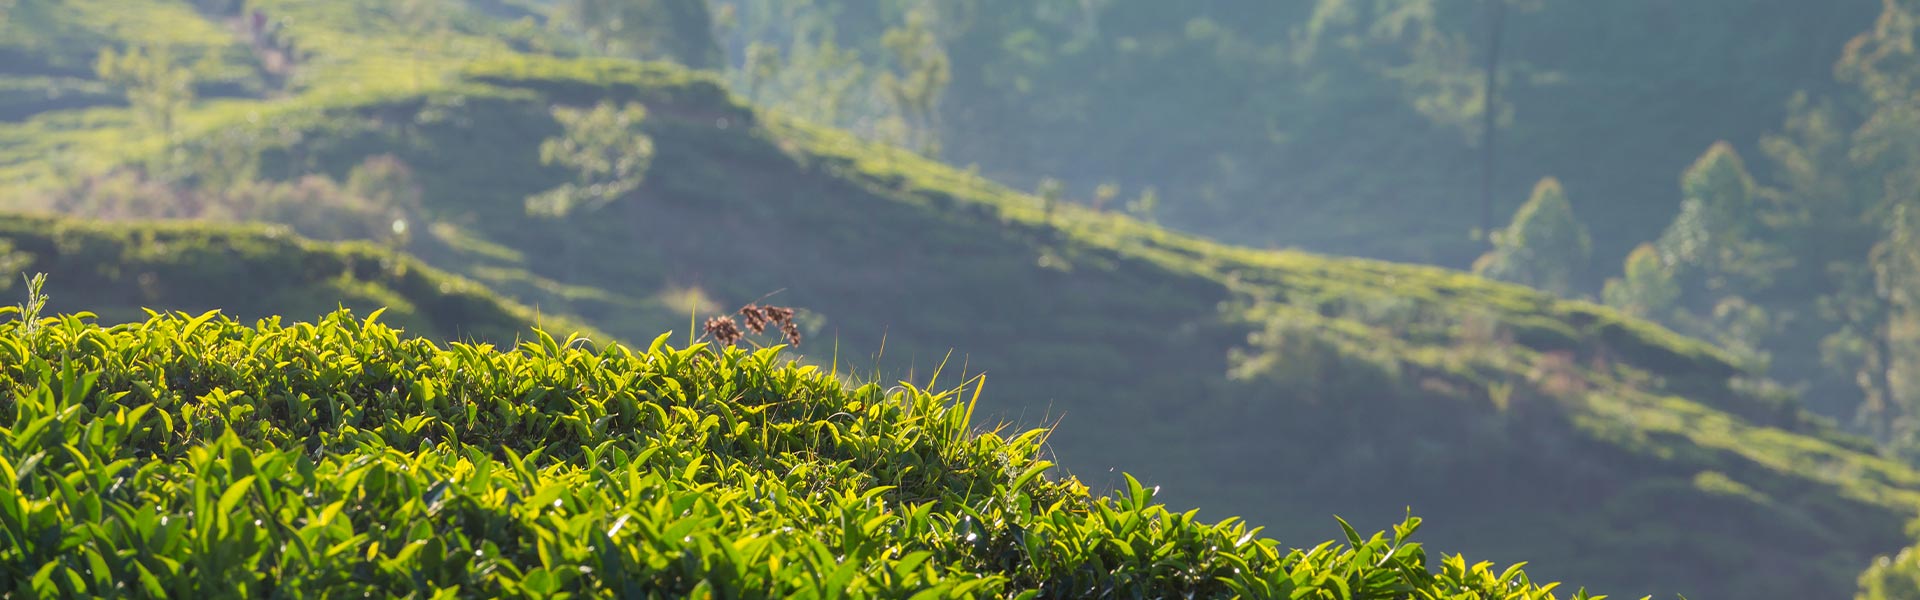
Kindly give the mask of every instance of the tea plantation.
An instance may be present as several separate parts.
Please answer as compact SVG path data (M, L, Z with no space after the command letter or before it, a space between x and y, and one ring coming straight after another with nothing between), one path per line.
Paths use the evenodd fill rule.
M644 351L533 332L515 348L430 341L341 310L312 323L239 322L216 313L155 315L144 322L102 328L85 314L0 323L0 537L0 577L7 597L308 597L381 596L807 598L873 597L926 598L1001 597L1553 598L1515 569L1501 571L1454 556L1436 560L1408 538L1419 520L1365 539L1347 527L1344 541L1292 550L1231 519L1210 525L1152 502L1156 491L1133 482L1113 497L1092 498L1076 480L1052 480L1040 455L1046 432L982 431L969 421L982 381L937 393L910 386L848 385L819 368L782 361L778 349L670 348L665 334Z
M1731 353L1619 311L1445 269L1225 245L1158 226L1210 215L1206 194L1164 187L1168 212L1131 208L1135 184L1107 199L1010 189L989 178L1022 151L967 169L881 143L756 95L725 74L601 55L538 19L546 0L0 0L0 302L21 298L17 273L50 273L48 314L94 311L96 318L7 326L0 370L0 427L18 430L4 455L10 489L0 597L354 595L882 596L1211 597L1510 597L1540 590L1487 582L1508 565L1622 598L1920 598L1906 523L1920 513L1920 470L1803 408L1825 398L1767 378ZM1241 194L1250 178L1190 174L1276 213L1233 220L1271 240L1301 232L1434 255L1472 240L1404 234L1395 223L1456 224L1473 216L1429 200L1445 186L1396 195L1387 170L1336 191L1304 179ZM614 349L761 300L797 308L806 343L777 357L659 348L641 355ZM1485 573L1343 532L1333 514L1369 533L1403 523L1410 511L1428 518L1419 539L1504 566ZM1217 155L1188 146L1219 132L1202 127L1059 159L1107 164ZM100 66L106 50L151 57L162 98ZM1370 130L1401 150L1364 163L1400 167L1424 145L1387 119ZM1281 154L1250 152L1239 173L1297 168ZM562 151L569 145L620 150L604 169ZM1295 141L1317 158L1349 154L1319 135ZM835 380L851 371L888 374L877 389ZM1074 126L1117 131L1132 125L1097 115ZM1373 216L1387 199L1423 210ZM590 339L547 343L531 327ZM1584 158L1606 144L1555 146ZM1607 196L1574 186L1583 208ZM1700 22L1732 22L1696 6ZM1665 197L1632 195L1641 211Z

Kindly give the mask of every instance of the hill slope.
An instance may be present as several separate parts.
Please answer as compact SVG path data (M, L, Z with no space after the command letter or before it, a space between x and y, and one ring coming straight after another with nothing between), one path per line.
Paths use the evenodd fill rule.
M164 316L107 330L72 317L0 324L0 387L6 389L0 449L0 588L11 595L193 597L381 595L550 597L554 595L767 598L908 597L1315 597L1553 598L1515 570L1500 573L1453 556L1428 566L1425 551L1404 539L1417 520L1384 535L1301 552L1285 550L1240 523L1206 524L1153 503L1153 491L1133 483L1125 495L1094 499L1077 482L1042 478L1038 431L1011 437L969 431L970 408L947 394L846 387L819 369L782 363L774 351L607 347L594 352L543 336L510 351L459 344L443 347L340 312L313 323L250 328L223 317Z
M1101 489L1123 487L1112 467L1170 487L1166 499L1213 515L1242 514L1283 541L1324 538L1324 515L1341 514L1370 529L1397 523L1408 507L1435 518L1435 542L1621 595L1682 592L1701 597L1825 597L1849 588L1867 557L1902 545L1897 526L1920 505L1920 476L1809 418L1778 394L1743 378L1712 348L1605 310L1436 269L1223 247L1110 215L1044 203L906 153L739 105L715 80L664 66L506 57L452 71L458 60L430 54L424 79L377 55L397 34L377 27L359 33L326 5L285 2L275 11L302 11L297 33L336 51L313 59L317 72L342 73L362 65L382 75L358 92L335 77L317 77L285 99L203 101L182 114L181 141L167 142L139 129L121 108L51 112L0 128L10 150L0 161L11 206L59 207L30 190L66 191L44 157L65 146L87 167L165 164L170 144L193 150L172 155L238 157L250 176L285 182L312 175L345 182L371 157L394 156L416 174L423 224L405 249L430 264L481 282L520 303L572 316L634 341L768 295L803 310L809 360L924 378L953 351L945 372L988 373L995 389L979 410L1024 424L1066 419L1047 445L1067 468ZM564 130L551 108L640 101L654 156L642 186L593 213L569 220L530 219L525 200L574 179L560 167L543 165L536 142ZM206 170L163 184L196 189L209 186ZM226 286L182 305L245 297ZM330 307L337 290L318 288L306 297ZM31 225L7 234L34 245ZM58 284L75 265L51 267Z
M503 299L471 281L433 269L412 258L364 243L324 244L298 238L282 227L243 227L182 223L107 224L43 216L0 215L0 263L15 271L52 273L45 290L51 298L47 311L87 309L109 323L146 320L145 309L194 313L217 309L231 317L245 319L275 317L308 318L328 314L344 306L365 311L383 307L385 321L408 328L414 335L443 340L478 340L507 344L527 334L528 328L540 323L596 336L594 329L564 318L541 318L529 309ZM10 276L3 290L26 293Z
M697 289L710 315L781 289L780 302L806 308L812 360L926 375L953 349L947 371L986 372L998 391L979 410L1027 424L1065 416L1049 447L1072 473L1100 474L1119 467L1176 490L1166 498L1216 514L1243 514L1282 539L1313 539L1322 515L1341 513L1370 528L1397 522L1407 506L1436 520L1435 541L1611 592L1774 597L1817 596L1848 588L1869 556L1899 547L1898 525L1920 504L1920 477L1745 381L1711 348L1595 307L1437 269L1221 247L1114 216L1069 208L1047 211L1038 201L901 152L738 106L716 84L674 69L613 61L566 62L512 59L470 67L465 83L429 94L319 104L303 119L303 147L262 145L263 174L311 168L337 178L372 154L392 154L415 168L434 227L409 250L527 303L565 311L627 340L681 325L688 315L666 297ZM528 221L522 199L567 179L523 141L558 132L549 104L587 105L604 100L643 102L655 154L644 186L585 220ZM1095 487L1120 486L1119 479L1096 474Z
M1069 198L1093 199L1096 185L1112 181L1127 199L1154 185L1165 200L1157 214L1178 228L1240 243L1465 266L1486 248L1468 237L1480 219L1483 85L1490 42L1488 2L1308 0L1278 3L1261 0L1033 2L1010 0L903 3L884 0L713 0L739 17L728 26L736 82L755 85L757 100L801 108L821 103L819 88L801 82L860 76L861 71L809 55L827 40L858 51L868 86L883 91L882 74L905 77L893 32L910 31L919 13L950 73L934 105L937 116L911 122L936 131L945 157L1027 190L1047 176L1066 180ZM1880 1L1844 0L1812 5L1794 0L1701 0L1680 4L1658 0L1505 2L1495 219L1506 217L1542 177L1560 177L1595 233L1597 264L1609 266L1669 222L1681 199L1672 185L1686 164L1716 140L1730 140L1749 152L1787 116L1795 92L1834 90L1834 66L1850 36L1870 28ZM868 125L896 105L857 88L846 95L837 122ZM747 49L775 50L776 77L758 74L768 59Z

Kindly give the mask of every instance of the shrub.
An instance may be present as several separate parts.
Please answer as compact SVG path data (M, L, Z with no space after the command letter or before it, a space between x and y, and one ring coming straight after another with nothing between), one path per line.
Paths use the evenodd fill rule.
M0 578L14 595L241 596L371 595L805 597L1154 597L1553 598L1514 568L1501 573L1452 555L1430 568L1424 548L1407 540L1419 519L1365 539L1344 524L1345 542L1287 551L1236 520L1208 525L1152 502L1156 491L1133 481L1112 497L1093 498L1076 480L1049 477L1039 430L1008 437L969 430L974 401L911 388L847 387L817 368L781 362L777 352L667 347L664 334L643 352L545 335L508 350L456 343L443 347L342 311L314 323L244 325L213 313L156 315L144 322L105 329L77 316L47 318L31 333L14 321L0 324L0 524Z

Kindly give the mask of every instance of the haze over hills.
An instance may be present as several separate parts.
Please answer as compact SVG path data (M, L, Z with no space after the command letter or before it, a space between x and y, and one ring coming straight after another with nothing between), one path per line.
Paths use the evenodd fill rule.
M1282 3L1236 0L1169 3L1102 1L724 0L714 6L730 82L755 101L931 153L1036 194L1148 216L1172 227L1243 244L1442 264L1609 304L1729 348L1743 365L1802 392L1809 407L1894 447L1920 447L1911 415L1920 395L1902 383L1920 362L1911 339L1904 278L1913 227L1896 209L1912 203L1917 155L1897 140L1918 136L1910 118L1914 6L1904 2L1753 0L1666 2L1346 0ZM1550 180L1566 203L1556 230L1508 231L1536 187ZM1477 229L1490 229L1530 265L1503 269Z
M1270 2L1243 0L1179 2L964 0L930 3L883 0L722 0L714 3L733 19L721 28L740 82L753 82L750 45L772 51L785 72L754 90L762 101L809 106L814 89L797 82L851 67L861 84L887 89L884 77L906 70L899 36L890 47L884 33L911 31L918 11L950 68L933 117L925 120L945 158L1028 190L1050 176L1064 181L1072 198L1093 199L1099 184L1115 183L1126 199L1151 186L1172 199L1156 213L1168 225L1234 242L1467 267L1483 249L1468 233L1481 225L1484 79L1494 35L1489 3L1426 0ZM1559 177L1581 199L1579 214L1593 229L1614 234L1597 239L1598 267L1610 266L1640 240L1655 237L1680 207L1674 184L1680 168L1719 139L1750 153L1787 118L1793 94L1838 92L1833 69L1849 39L1873 26L1876 1L1710 0L1704 2L1535 0L1507 3L1500 27L1495 218L1505 219L1540 177ZM888 101L867 102L856 85L833 121L883 133L888 118L915 120ZM828 62L815 56L828 41L859 51L855 61Z
M1122 488L1119 469L1166 488L1158 497L1212 520L1240 514L1284 543L1311 548L1336 513L1369 530L1397 524L1408 508L1430 519L1422 535L1435 547L1505 563L1529 561L1532 574L1622 596L1681 593L1696 597L1828 597L1853 589L1859 570L1905 543L1900 526L1920 508L1920 472L1801 409L1794 396L1743 370L1736 356L1610 309L1437 268L1224 246L1058 198L1026 195L907 151L746 103L717 77L661 63L571 56L563 35L526 24L539 7L504 3L445 4L445 21L421 25L371 3L133 4L166 28L201 97L128 108L87 67L99 45L153 50L96 4L19 1L8 27L75 32L11 46L6 81L29 87L48 77L77 92L50 104L12 103L20 118L0 126L8 206L135 222L112 226L11 216L0 231L20 269L52 273L56 308L96 310L111 320L138 320L137 307L309 316L339 305L391 307L385 318L429 337L509 339L528 322L597 328L594 339L640 342L761 300L799 307L808 362L917 381L987 373L979 420L1058 425L1047 442L1058 463L1096 488ZM603 168L571 160L567 144L613 152ZM272 221L284 229L232 229L219 221ZM276 28L271 36L248 29L254 7ZM339 246L292 240L287 233L362 243ZM243 249L214 260L207 247Z

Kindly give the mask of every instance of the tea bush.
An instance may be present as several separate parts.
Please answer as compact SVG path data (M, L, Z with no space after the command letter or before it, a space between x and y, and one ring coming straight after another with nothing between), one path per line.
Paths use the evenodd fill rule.
M144 322L102 327L83 314L0 324L0 569L6 597L223 597L384 595L534 597L1011 597L1552 598L1553 585L1534 585L1517 568L1500 571L1450 555L1431 565L1421 544L1408 541L1419 519L1367 538L1342 525L1346 539L1296 551L1233 519L1209 525L1153 502L1155 491L1128 478L1125 491L1095 499L1075 479L1053 479L1039 453L1046 433L975 432L970 421L982 380L938 393L912 386L846 385L825 370L781 360L778 349L671 348L663 334L643 351L534 333L516 347L431 342L341 310L312 323L283 324L275 317L247 325L218 314L156 314Z

